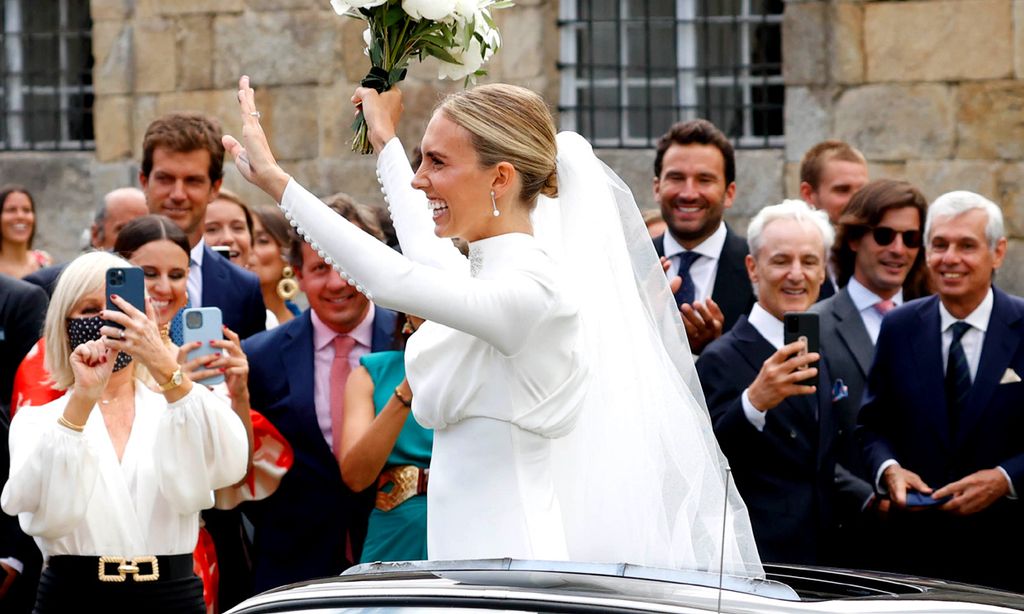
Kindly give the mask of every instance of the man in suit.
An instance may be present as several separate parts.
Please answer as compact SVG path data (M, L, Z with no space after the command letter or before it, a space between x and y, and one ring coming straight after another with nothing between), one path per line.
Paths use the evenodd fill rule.
M343 484L335 448L340 432L339 400L343 398L345 381L339 373L357 366L359 357L367 353L393 349L396 313L373 305L298 237L289 257L300 286L309 299L310 309L289 322L248 339L242 346L249 358L249 385L252 402L291 444L296 460L275 493L263 501L248 503L245 510L255 527L253 559L255 589L264 590L287 583L337 574L358 560L373 499L373 488L357 495ZM354 224L382 239L375 218L347 198L326 199L330 206Z
M111 251L122 227L132 220L148 213L145 196L140 189L132 187L124 187L113 190L105 195L102 202L95 212L94 220L90 228L90 249ZM58 277L67 265L66 262L43 268L27 276L23 279L40 287L51 296Z
M868 174L866 160L861 152L847 143L839 140L830 139L816 144L805 153L800 165L800 194L802 199L813 207L825 211L833 225L838 224L845 208L854 194L868 182ZM835 272L829 269L829 274L820 292L820 301L831 297L843 284L837 283Z
M723 133L706 119L675 123L659 140L655 157L653 186L655 199L659 204L669 231L653 240L659 256L668 261L668 276L680 276L681 282L675 296L681 312L692 353L699 354L708 343L730 329L741 315L748 313L755 300L747 278L744 260L748 253L746 241L731 231L723 220L724 211L732 206L736 191L734 149Z
M784 344L783 314L806 311L815 300L824 275L825 255L834 233L825 215L794 199L760 210L748 227L749 254L745 260L750 280L756 288L757 300L749 316L742 316L730 331L708 346L696 364L718 440L731 465L737 488L747 505L759 551L764 561L813 564L821 560L831 520L833 480L836 476L833 448L834 426L830 380L826 364L817 352L803 353L803 341Z
M42 329L47 309L48 299L44 291L32 284L4 275L0 275L0 411L9 417L13 383L16 371L22 360L42 335Z
M266 312L257 276L234 265L208 247L203 239L203 221L208 204L217 198L222 182L224 148L221 142L222 131L214 119L196 113L173 113L156 119L148 127L144 137L142 162L139 178L150 213L164 215L174 221L188 236L192 247L188 283L189 307L219 307L222 312L223 323L244 339L257 332L265 330Z
M837 433L836 452L838 464L852 473L837 501L838 538L842 541L829 562L846 567L875 567L876 553L866 536L874 517L861 512L885 514L889 500L875 497L854 432L867 374L874 356L874 349L883 316L898 305L926 293L924 252L921 248L927 202L922 193L907 182L884 179L870 182L853 196L839 221L832 259L841 290L831 298L816 303L809 310L820 314L820 346L834 381L833 397L848 397L849 402L835 406L847 411L836 411Z
M1024 301L992 286L993 276L1003 263L1007 245L1000 208L980 195L959 190L939 197L929 208L925 225L926 263L937 295L912 301L888 314L883 321L859 419L858 434L876 489L892 501L891 526L899 541L888 541L889 556L900 570L1019 590L1024 590L1024 575L1006 559L1024 550L1020 496L1024 488ZM921 506L913 499L920 495L939 504Z

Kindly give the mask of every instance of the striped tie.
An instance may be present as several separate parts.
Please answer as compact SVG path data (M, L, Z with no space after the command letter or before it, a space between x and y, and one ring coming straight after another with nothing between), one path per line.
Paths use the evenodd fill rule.
M956 433L961 412L964 408L971 385L971 380L968 362L961 343L962 336L972 327L967 322L957 321L952 326L952 340L949 348L947 365L945 377L945 392L951 433Z

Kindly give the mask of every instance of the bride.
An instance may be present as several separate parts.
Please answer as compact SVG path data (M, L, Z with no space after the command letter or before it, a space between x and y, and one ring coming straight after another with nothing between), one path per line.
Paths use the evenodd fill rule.
M303 237L356 288L381 305L428 320L408 342L406 360L416 419L435 433L428 501L428 552L431 559L511 558L616 562L763 576L746 510L728 477L725 460L716 443L672 296L629 189L595 157L587 141L572 133L555 134L553 121L541 97L523 88L503 84L484 85L446 97L434 112L422 140L423 161L414 177L395 131L402 109L400 93L358 88L352 100L363 109L378 158L378 173L405 255L398 254L333 213L276 164L263 131L247 76L238 83L243 142L226 135L224 142L242 175L274 198ZM468 260L451 243L458 236L471 244Z

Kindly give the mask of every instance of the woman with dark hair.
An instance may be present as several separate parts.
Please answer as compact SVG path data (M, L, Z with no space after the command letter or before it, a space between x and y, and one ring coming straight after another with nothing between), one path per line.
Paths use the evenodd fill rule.
M259 276L264 302L267 308L276 318L279 323L287 322L300 314L301 310L292 300L299 292L298 283L288 257L297 238L279 208L275 206L261 206L253 208L253 247L247 267Z
M16 185L8 185L0 189L0 273L17 278L21 278L51 264L53 259L44 251L33 250L32 246L36 231L36 219L34 199L25 187Z

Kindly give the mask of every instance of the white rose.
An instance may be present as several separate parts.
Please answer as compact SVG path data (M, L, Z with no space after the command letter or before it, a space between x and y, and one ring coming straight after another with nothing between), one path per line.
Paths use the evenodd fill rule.
M452 16L455 10L456 0L402 0L402 6L406 13L415 20L426 19L432 21L442 21Z
M352 9L365 8L369 8L381 5L389 0L330 0L330 4L338 15L344 15L354 11Z
M371 30L368 26L363 32L363 39L366 46L364 50L364 55L369 56L370 54L370 50L372 34Z
M441 62L439 67L438 75L440 79L462 80L476 72L483 65L483 59L481 55L481 49L479 41L473 36L468 48L459 52L455 49L451 50L453 57L461 62L461 64L456 64Z
M488 49L486 50L484 60L488 60L493 53L501 46L500 34L497 28L492 28L483 17L478 15L475 22L475 33L481 36Z
M455 0L455 4L454 11L457 16L466 22L477 13L480 4L479 0Z

